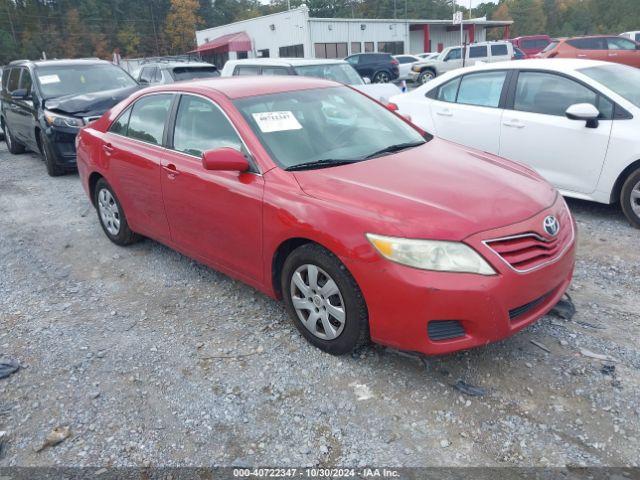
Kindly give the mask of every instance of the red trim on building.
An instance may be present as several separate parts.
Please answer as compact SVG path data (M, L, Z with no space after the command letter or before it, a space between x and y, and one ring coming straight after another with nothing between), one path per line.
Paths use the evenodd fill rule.
M430 24L425 24L421 27L423 28L424 38L423 50L426 54L426 52L431 52L430 28Z
M469 43L474 43L475 39L475 29L476 25L474 24L470 24L469 27L468 32L469 30Z
M510 25L506 25L504 28L503 38L504 40L508 40L510 37Z

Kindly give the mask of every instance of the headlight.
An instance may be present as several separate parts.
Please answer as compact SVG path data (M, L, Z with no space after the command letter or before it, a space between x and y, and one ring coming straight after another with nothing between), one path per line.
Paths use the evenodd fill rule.
M417 66L413 66L412 69L412 71L416 72L420 72L421 67Z
M472 273L484 275L496 275L495 270L474 250L465 243L444 241L395 238L372 234L366 234L367 238L383 257L395 262L412 267L425 270Z
M81 127L85 124L82 119L75 117L66 116L51 112L52 111L45 110L44 115L47 125L51 126L66 127Z

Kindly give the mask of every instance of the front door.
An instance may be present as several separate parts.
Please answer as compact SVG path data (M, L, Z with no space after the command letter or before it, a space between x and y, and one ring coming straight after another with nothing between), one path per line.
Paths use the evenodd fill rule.
M608 60L614 62L624 64L635 67L640 68L640 47L633 41L620 37L612 37L607 39L608 43Z
M214 266L220 266L232 270L251 283L261 283L263 279L262 242L262 203L264 184L263 178L258 172L208 171L203 168L201 158L202 152L223 147L230 147L244 151L244 146L233 126L218 106L208 99L193 95L182 95L177 111L174 129L169 141L170 150L165 153L161 178L165 208L170 226L173 243L181 250Z
M519 72L513 108L504 111L500 143L500 156L524 163L532 167L546 179L559 189L582 193L590 193L595 190L602 168L608 145L612 126L613 104L582 84L568 78L549 72ZM568 107L579 103L590 103L600 110L602 118L597 128L587 128L585 121L569 120L564 113Z

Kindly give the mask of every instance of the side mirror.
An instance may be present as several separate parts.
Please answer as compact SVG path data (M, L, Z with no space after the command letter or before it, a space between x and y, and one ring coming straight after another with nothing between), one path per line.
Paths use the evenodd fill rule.
M214 171L233 171L244 172L248 170L250 165L244 154L234 148L226 147L207 151L202 154L202 165L205 170Z
M12 92L11 93L11 97L14 99L21 99L25 100L29 98L29 93L30 92L25 89L17 89Z
M365 84L371 84L371 79L368 77L363 77L363 80Z
M566 117L571 120L586 121L587 128L597 128L599 124L598 120L600 113L596 107L591 104L585 103L575 104L568 107L565 113Z

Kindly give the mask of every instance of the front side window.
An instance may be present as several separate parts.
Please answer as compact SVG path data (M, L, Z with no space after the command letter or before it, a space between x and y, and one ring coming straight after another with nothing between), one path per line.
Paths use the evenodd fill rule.
M115 122L113 122L109 129L109 132L117 134L126 136L132 109L132 107L129 107L119 116Z
M176 117L173 139L173 149L196 156L201 156L203 152L224 147L230 147L238 150L242 149L242 143L233 127L220 109L210 101L199 97L188 95L182 95Z
M445 61L456 60L461 59L461 50L460 48L456 48L449 51L445 58Z
M159 94L157 95L150 95L140 98L134 105L130 118L126 136L149 143L156 145L161 145L162 143L164 129L173 97L173 94Z
M347 87L334 87L255 96L236 100L234 103L274 161L283 168L291 168L299 165L319 162L362 161L391 146L402 145L405 149L425 142L424 138L414 129L384 107Z
M607 38L609 50L637 50L637 45L633 41L618 37Z
M36 70L36 76L40 85L42 93L45 99L73 94L78 95L96 92L134 87L138 85L131 76L119 67L106 63L88 64L38 66Z
M518 77L514 105L515 110L549 115L564 116L569 106L581 103L589 103L598 108L603 116L611 118L613 106L608 100L604 99L599 103L599 95L590 89L568 78L554 74L537 72L521 72Z
M450 81L439 87L436 99L440 101L449 102L455 102L460 82L460 77Z
M491 55L494 56L507 56L508 54L508 49L507 45L501 44L497 44L499 45L491 45Z
M10 70L9 76L6 87L7 91L10 93L18 89L19 87L19 82L21 70L20 68L14 68Z
M363 80L351 65L343 63L338 64L309 65L294 67L294 69L298 75L320 78L336 81L342 83L353 85L359 85L363 84Z
M488 56L487 50L487 46L473 46L469 48L469 58L483 58Z
M640 69L618 64L607 64L609 65L586 68L578 71L589 77L632 103L637 107L640 107L640 90L637 85L640 85Z
M503 87L507 73L506 71L489 72L465 75L462 79L458 90L457 103L477 106L490 107L498 107L499 105Z

